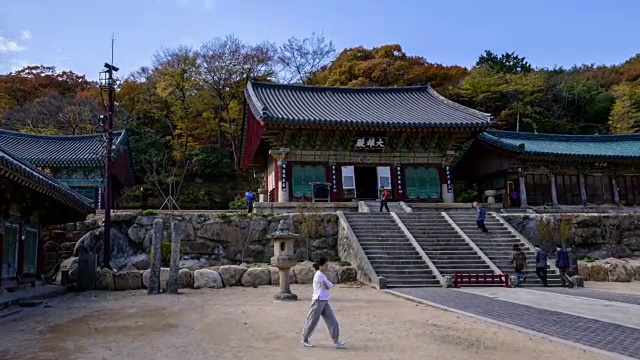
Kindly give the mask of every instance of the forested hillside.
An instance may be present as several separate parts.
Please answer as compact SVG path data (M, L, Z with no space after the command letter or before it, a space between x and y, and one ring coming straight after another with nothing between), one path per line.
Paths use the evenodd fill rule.
M540 68L515 53L496 54L488 50L480 55L474 68L433 63L418 54L406 54L400 45L392 44L371 49L355 47L336 52L331 41L314 34L306 39L291 38L284 44L249 44L234 36L213 39L197 48L181 47L161 50L152 57L151 65L122 76L118 83L116 125L129 131L132 137L132 150L136 174L152 195L147 206L151 208L163 202L158 187L164 188L168 182L182 183L177 202L184 208L223 208L241 205L233 198L249 188L255 189L253 174L238 169L242 127L243 90L248 79L330 86L400 86L429 84L449 99L493 114L500 129L552 133L583 134L631 133L640 132L640 54L616 66L576 65L571 68ZM43 65L29 67L0 77L0 119L2 128L42 134L83 134L101 131L97 118L104 110L98 86L83 75ZM139 187L130 190L123 206L140 207Z

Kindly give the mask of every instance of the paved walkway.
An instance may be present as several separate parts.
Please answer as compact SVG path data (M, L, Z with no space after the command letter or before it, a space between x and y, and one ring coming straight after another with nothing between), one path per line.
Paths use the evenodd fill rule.
M624 359L640 359L640 329L635 327L639 322L635 320L628 320L622 325L619 313L625 309L627 318L640 318L640 306L625 304L618 304L596 300L583 299L554 294L549 301L557 305L561 302L575 304L579 309L567 314L567 305L552 310L542 305L543 301L537 300L526 300L526 305L518 302L517 299L530 298L536 299L541 298L536 290L518 289L503 289L499 292L495 292L496 288L461 290L429 288L396 289L390 292L428 302L435 306L464 313L523 330L574 344ZM599 319L578 315L596 308L601 311L612 309L608 316L603 316ZM505 294L510 291L514 293Z
M608 291L583 288L575 288L571 289L563 288L530 288L533 290L548 292L572 296L603 300L638 305L640 305L640 295L627 294Z

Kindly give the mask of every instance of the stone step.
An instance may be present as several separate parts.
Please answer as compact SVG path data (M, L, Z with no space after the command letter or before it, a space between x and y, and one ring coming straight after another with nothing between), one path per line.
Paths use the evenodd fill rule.
M391 250L394 249L399 249L407 247L414 247L409 243L408 242L396 243L371 241L363 242L365 241L360 241L360 243L361 247L382 248L387 248Z
M457 257L474 256L478 256L476 252L472 250L466 250L454 251L456 250L450 251L446 250L444 251L440 251L424 250L427 255L430 256L453 256Z
M455 268L450 268L441 270L439 269L441 275L446 275L453 276L454 273L461 274L493 274L494 272L490 268L484 269L480 268L480 269L473 267L457 267L454 269Z
M451 261L474 261L484 263L484 260L478 255L441 255L430 253L425 251L425 252L432 262L440 261L444 262Z
M379 276L392 277L405 276L409 277L409 276L417 278L436 278L429 269L405 269L383 268L374 269Z
M399 256L394 256L374 254L367 254L369 261L373 263L377 263L385 261L397 261L401 260L408 261L408 260L419 261L424 264L424 261L420 255L416 252L415 255L402 256L398 257Z
M411 282L395 282L391 283L387 281L387 287L390 288L411 288L434 287L439 287L441 286L438 280L434 280L417 283Z
M418 237L414 235L414 239L419 242L422 241L428 243L449 243L453 242L458 243L465 243L466 245L466 241L460 237L430 237L422 236Z
M382 264L382 263L391 265L396 266L421 266L426 265L424 261L421 257L418 259L409 259L405 258L399 259L377 258L369 258L370 263L375 264Z
M407 250L398 250L376 249L364 249L365 253L369 256L376 255L384 255L398 257L410 256L414 256L418 254L416 250L412 248L407 248Z
M422 247L428 249L431 251L449 251L467 249L472 249L466 242L447 242L449 243L441 242L436 243L424 242L421 241L417 243Z

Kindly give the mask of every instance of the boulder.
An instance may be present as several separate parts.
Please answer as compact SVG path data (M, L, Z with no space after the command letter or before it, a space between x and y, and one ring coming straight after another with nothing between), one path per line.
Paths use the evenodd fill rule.
M78 276L78 258L74 256L63 261L60 267L58 274L57 274L55 284L61 284L62 279L62 275L61 275L63 271L68 270L68 284L72 284L77 282Z
M167 288L167 283L169 276L169 268L161 268L160 275L160 289L162 290L166 290ZM150 275L150 270L145 270L142 276L142 283L144 288L148 288L149 279Z
M577 275L570 277L571 282L573 283L575 287L584 287L584 280L581 276Z
M242 285L246 287L253 287L265 285L269 285L271 280L271 276L268 268L251 268L243 273L241 281Z
M291 268L295 279L295 284L310 284L313 282L313 278L315 273L315 269L313 267L313 263L309 261L296 264L295 266ZM294 283L292 278L291 283Z
M111 215L111 219L114 223L118 223L125 222L129 223L135 220L137 216L137 215L133 213L126 213L116 212L118 213L114 213Z
M588 272L590 281L605 282L609 281L607 269L604 263L600 262L601 261L597 261L588 264Z
M96 280L96 290L103 290L112 291L115 289L114 284L114 279L113 274L110 269L103 268L97 273Z
M334 284L338 284L339 282L339 278L337 270L337 267L331 264L330 264L328 268L328 273L324 275L326 275L328 280Z
M241 280L242 276L247 269L248 268L240 266L234 265L225 265L220 267L219 272L221 276L225 286L231 286L238 285Z
M142 271L126 271L124 272L117 272L113 274L114 283L114 287L116 291L129 290L137 290L142 288Z
M357 272L355 268L351 266L344 266L338 268L338 275L339 283L344 283L353 282L357 280Z
M219 254L220 252L218 244L214 242L206 240L199 240L195 241L187 241L181 242L181 247L182 253L187 254L208 255Z
M604 261L609 263L608 267L607 265L608 278L610 282L629 282L633 281L634 277L634 273L633 268L627 261L619 260L615 259L615 260L608 259Z
M634 274L634 280L636 281L640 281L640 263L635 263L637 264L633 264Z
M187 269L180 269L179 272L178 276L178 280L179 288L193 288L194 286L194 274L191 270Z
M589 270L588 263L580 262L578 264L578 275L582 277L583 279L588 281L590 279L589 276Z
M60 251L73 251L76 245L76 242L65 242L61 244L60 245Z
M588 257L593 258L591 259L602 260L608 258L612 255L611 254L609 251L605 250L599 250L591 252L588 255Z
M60 245L56 242L52 241L48 241L44 243L43 247L43 251L48 252L55 252L59 250L60 249Z
M145 227L135 224L128 229L127 233L132 242L138 244L142 244L147 236L151 237L151 231L150 231Z
M270 276L271 280L270 281L271 285L279 286L280 282L279 281L279 269L275 267L269 267Z
M453 277L449 276L444 276L441 284L443 288L452 288L454 284L453 281Z
M206 259L201 258L193 259L182 258L179 263L179 267L182 268L204 268L209 266L209 261Z
M222 278L219 273L213 270L209 269L199 269L194 272L194 288L198 289L203 288L221 288L224 286Z
M150 264L149 255L145 253L141 253L130 258L128 262L136 268L136 269L141 270L146 270L150 268Z

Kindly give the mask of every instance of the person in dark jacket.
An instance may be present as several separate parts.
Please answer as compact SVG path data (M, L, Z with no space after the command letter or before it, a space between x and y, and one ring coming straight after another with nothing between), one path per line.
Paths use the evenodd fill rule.
M486 214L486 212L478 202L474 202L473 205L476 209L477 216L476 221L477 227L482 230L482 231L485 235L488 234L488 231L485 224Z
M547 263L548 259L545 251L541 249L539 245L534 245L535 249L536 263L536 274L542 283L544 287L548 287L547 276Z
M388 213L390 211L388 207L388 202L389 192L384 186L380 186L380 199L381 197L380 206L380 212L382 212L384 207Z
M562 287L566 287L568 285L566 279L567 275L566 275L570 264L569 261L569 257L567 252L565 248L561 244L557 244L556 247L557 251L556 266L558 268Z
M524 273L525 268L526 270L527 264L526 256L520 248L518 244L513 244L513 250L511 258L511 264L513 265L516 275L516 286L520 286L522 282L526 281L526 276Z

